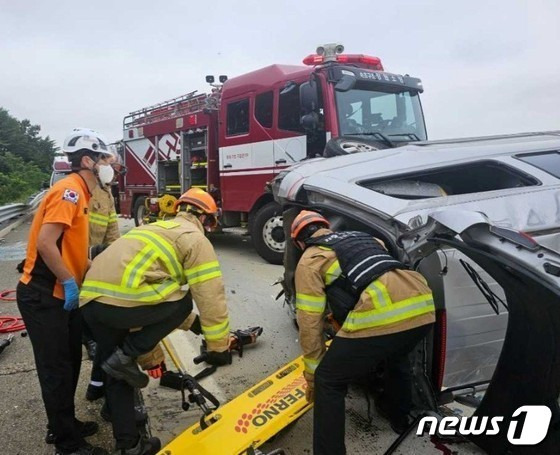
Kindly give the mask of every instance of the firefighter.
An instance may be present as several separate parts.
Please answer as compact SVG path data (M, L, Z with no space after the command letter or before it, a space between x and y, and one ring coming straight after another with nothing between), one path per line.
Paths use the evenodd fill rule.
M219 365L231 364L231 354L229 350L229 321L222 276L216 254L203 231L216 227L218 209L212 197L201 189L189 189L175 203L176 216L173 220L160 221L135 228L114 242L95 259L86 276L80 295L83 314L97 342L103 369L106 373L105 395L112 422L116 446L121 454L151 454L159 451L160 443L157 438L142 439L136 427L134 413L134 387L141 388L147 385L149 377L139 370L136 360L140 355L148 353L168 334L183 323L193 308L191 297L195 300L200 314L200 325L208 347L208 364ZM189 284L189 293L184 289Z
M102 136L92 130L76 129L64 140L63 150L71 163L72 173L55 184L44 197L34 218L31 226L23 275L17 287L17 303L31 341L44 404L48 420L47 443L55 443L56 454L105 454L105 450L88 445L83 438L97 432L99 426L94 422L80 422L75 418L74 399L81 363L81 320L78 308L79 289L88 266L88 201L108 165L106 161L111 155Z
M89 205L89 257L93 258L115 240L120 237L114 199L111 189L115 176L114 170L117 165L117 160L113 158L110 161L111 166L104 168L103 174L99 176L101 185L97 186L92 193ZM86 399L89 401L94 401L104 396L104 383L103 372L100 366L99 361L96 357L96 344L86 324L84 324L82 342L86 346L90 360L92 360L91 378L86 391Z
M108 245L120 237L114 199L111 190L112 183L115 177L115 173L114 169L115 160L112 158L105 174L100 177L105 184L97 186L92 195L89 206L89 222L90 226L89 237L89 244L91 248L98 245Z
M400 432L406 428L411 407L411 376L408 355L413 348L429 331L435 319L432 294L425 280L419 273L405 269L404 265L388 254L383 244L369 234L354 231L332 232L326 219L317 212L303 211L293 220L290 237L303 253L295 272L296 307L305 367L304 375L307 382L307 399L314 402L314 421L313 444L315 455L345 454L345 407L344 402L348 384L364 377L383 361L388 360L386 401L392 405L384 408L394 429ZM323 334L326 309L330 310L334 325L339 329L327 351Z

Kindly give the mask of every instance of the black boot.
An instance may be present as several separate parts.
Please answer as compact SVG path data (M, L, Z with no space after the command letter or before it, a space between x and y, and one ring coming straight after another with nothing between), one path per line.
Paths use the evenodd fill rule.
M396 415L387 405L387 404L380 400L375 400L375 406L376 410L379 415L389 421L391 428L394 432L398 434L402 434L410 427L411 421L407 415Z
M95 401L98 399L102 398L104 395L104 385L98 386L89 383L86 392L86 400L91 401Z
M113 455L156 455L161 448L161 443L159 439L155 437L151 437L147 439L140 437L138 443L134 447L126 449L118 449Z
M98 432L99 428L97 423L92 421L88 421L82 422L76 419L76 425L80 432L80 436L83 438L94 435ZM47 424L47 433L44 441L48 444L54 444L56 441L56 436L50 429Z
M116 350L101 366L104 371L116 379L125 381L131 386L135 388L143 388L147 386L150 378L145 374L141 372L137 364L133 358L125 355L121 349L117 348Z

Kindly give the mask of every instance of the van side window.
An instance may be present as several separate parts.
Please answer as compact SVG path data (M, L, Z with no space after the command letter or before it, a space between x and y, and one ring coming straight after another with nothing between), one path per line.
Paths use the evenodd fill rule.
M227 107L227 136L245 134L249 133L249 99L244 99L230 103Z
M540 182L532 176L499 162L490 160L484 160L476 162L426 170L393 177L362 181L359 185L382 194L400 199L424 199L437 197L468 194L525 187L538 185Z
M551 151L549 152L542 152L531 154L518 155L515 157L538 168L554 176L555 177L560 178L560 151Z
M269 91L256 96L255 107L255 118L263 127L267 128L271 128L273 121L273 92Z
M299 85L296 85L290 90L284 93L280 92L279 100L278 129L301 132L304 131L300 124L300 119L301 115L300 108Z

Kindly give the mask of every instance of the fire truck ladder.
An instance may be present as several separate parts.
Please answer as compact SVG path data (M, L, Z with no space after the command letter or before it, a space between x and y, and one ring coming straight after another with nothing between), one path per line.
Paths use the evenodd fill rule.
M206 94L197 94L196 90L184 95L153 105L132 112L123 119L123 129L150 123L167 118L172 118L201 110L205 104Z

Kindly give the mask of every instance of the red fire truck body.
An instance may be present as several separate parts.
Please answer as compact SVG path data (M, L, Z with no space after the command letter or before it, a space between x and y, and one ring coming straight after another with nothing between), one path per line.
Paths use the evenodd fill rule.
M310 66L273 65L215 84L210 95L192 93L129 114L124 120L124 158L128 171L122 182L120 194L120 210L123 215L134 217L137 225L149 216L163 216L171 213L170 208L175 198L192 186L204 188L216 199L222 211L221 223L223 227L247 226L259 255L271 262L280 263L284 244L281 210L265 187L280 171L304 159L322 155L325 145L331 138L356 136L355 140L375 140L393 145L426 138L423 115L418 95L422 88L419 79L386 73L377 57L339 54L330 59L313 54L303 61ZM382 125L389 127L394 126L390 140L379 131Z

